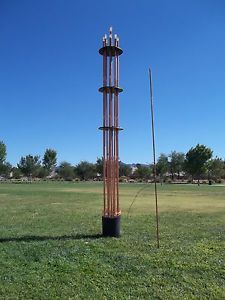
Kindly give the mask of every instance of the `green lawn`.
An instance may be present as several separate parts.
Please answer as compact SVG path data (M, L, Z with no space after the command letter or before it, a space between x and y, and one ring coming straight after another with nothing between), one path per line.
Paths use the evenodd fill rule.
M122 212L122 238L101 238L102 185L98 183L37 183L35 184L0 184L0 299L180 299L225 299L225 187L221 186L164 185L159 187L160 231L160 249L156 248L155 233L155 222L153 185L131 184L122 184L120 189ZM138 192L134 205L130 206Z

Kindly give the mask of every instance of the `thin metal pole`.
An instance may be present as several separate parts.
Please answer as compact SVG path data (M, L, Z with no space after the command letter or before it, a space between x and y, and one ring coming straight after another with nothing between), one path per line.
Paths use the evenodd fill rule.
M151 114L152 140L153 156L154 172L154 180L155 194L156 212L156 227L157 245L158 249L160 245L159 240L159 219L158 200L157 190L156 175L156 157L155 142L155 138L154 119L154 115L153 100L152 81L152 72L150 68L149 69L150 88L150 96Z
M113 216L115 216L116 212L116 134L115 130L112 131L113 137ZM114 88L113 99L113 126L115 129L116 125L116 97L115 90ZM116 53L113 58L113 70L114 68L113 77L113 84L115 88L116 76ZM116 37L114 37L114 45L116 45Z
M116 157L117 181L117 211L118 215L120 213L119 198L119 137L118 139L119 132L117 129L115 133L116 135ZM116 82L115 84L117 88L119 85L119 56L117 52L115 57L116 65ZM116 126L118 129L119 125L119 102L118 100L119 94L120 93L116 92L116 98L115 96L116 106ZM119 48L119 40L118 36L115 43L117 48L118 46Z
M103 185L104 203L104 216L106 212L106 132L104 128L103 133ZM106 86L107 86L107 56L106 51L104 51L103 58L103 87ZM106 127L106 117L107 111L106 113L107 101L107 95L106 91L103 91L103 127ZM107 45L105 36L103 40L103 47L105 47Z
M113 122L113 104L112 106L113 98L112 91L110 88L109 97L109 128L110 126L109 133L109 174L110 197L110 205L109 209L110 213L110 217L112 217L113 213L113 196L112 192L113 190L112 186L113 182L113 168L112 164L113 156L113 134L112 130ZM109 62L109 86L112 87L112 54L110 51ZM110 27L110 33L109 37L110 43L110 47L112 44L112 30Z

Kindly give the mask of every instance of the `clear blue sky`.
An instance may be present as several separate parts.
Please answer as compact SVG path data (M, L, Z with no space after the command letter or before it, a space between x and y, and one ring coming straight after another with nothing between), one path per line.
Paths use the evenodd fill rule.
M102 135L97 129L102 124L102 98L98 90L102 81L102 60L98 52L103 36L111 25L120 38L120 44L124 51L120 61L120 82L124 90L120 98L120 125L125 129L120 136L120 159L125 162L152 162L150 123L148 67L151 65L153 71L157 154L168 153L173 150L186 152L190 148L198 143L202 143L212 148L215 155L225 158L225 0L171 0L121 1L41 0L36 1L24 0L0 0L0 100L1 106L0 139L7 144L8 160L13 164L19 161L20 157L29 154L43 155L45 149L49 147L57 150L59 162L65 160L74 164L82 160L95 161L97 156L102 156Z

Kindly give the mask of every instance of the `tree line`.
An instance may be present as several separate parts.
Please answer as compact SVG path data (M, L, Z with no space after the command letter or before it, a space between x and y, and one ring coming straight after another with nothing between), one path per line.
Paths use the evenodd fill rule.
M209 148L204 145L198 144L196 146L191 148L187 153L173 151L169 154L165 154L163 153L158 157L156 165L156 172L157 180L162 182L165 181L180 181L184 180L192 182L195 180L200 184L200 180L208 180L211 184L211 182L216 181L221 182L225 177L225 160L221 158L217 157L213 157L213 151ZM144 178L146 180L152 179L154 170L154 166L152 164L148 166L137 164L134 172L132 174L131 170L127 170L126 175L134 179L140 179Z
M62 162L57 166L57 152L53 149L46 149L43 158L37 155L30 155L22 156L16 167L14 167L6 160L7 154L5 142L0 141L0 175L2 179L20 179L24 177L31 179L38 178L42 179L49 178L47 179L79 180L101 180L103 173L103 159L98 157L96 163L91 163L87 161L82 161L74 166L68 162ZM197 144L196 146L191 148L187 153L173 151L169 154L160 154L157 160L156 169L157 181L161 181L197 180L199 184L201 179L206 179L210 181L219 181L225 178L225 160L217 157L213 158L213 151L204 145ZM119 170L120 180L151 181L153 178L154 167L152 164L146 165L137 163L135 164L126 164L121 161Z

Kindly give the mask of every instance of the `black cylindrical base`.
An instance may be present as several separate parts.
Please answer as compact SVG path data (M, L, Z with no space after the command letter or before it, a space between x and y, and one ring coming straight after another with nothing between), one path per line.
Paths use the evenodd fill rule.
M103 236L108 237L119 237L120 235L120 222L121 216L112 217L108 217L102 216L102 228Z

